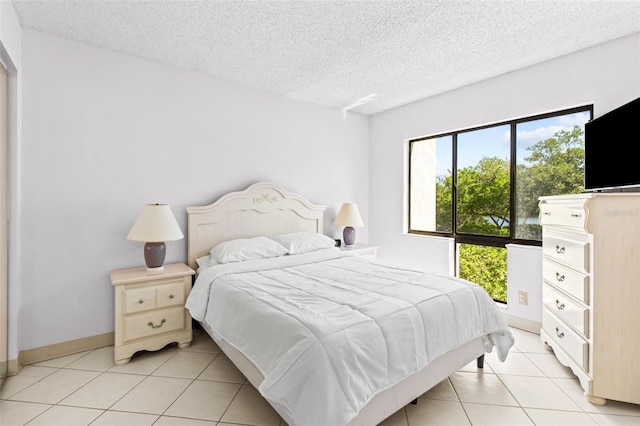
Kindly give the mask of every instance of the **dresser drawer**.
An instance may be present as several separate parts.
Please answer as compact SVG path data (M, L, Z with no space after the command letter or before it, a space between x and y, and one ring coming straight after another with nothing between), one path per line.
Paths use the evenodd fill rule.
M543 261L543 277L545 281L551 284L574 297L588 306L590 302L589 291L589 275L564 266L545 257Z
M551 233L547 233L543 238L543 254L547 257L557 262L585 272L590 272L589 261L589 243L585 241L578 241L555 235Z
M545 307L543 310L543 328L557 346L565 352L579 367L588 373L588 343L559 319L555 316Z
M585 306L577 302L548 284L545 284L543 288L543 302L547 309L555 314L561 320L583 336L589 338L589 309Z
M183 307L178 307L141 314L126 316L124 319L124 324L123 335L125 343L138 339L154 336L184 328L185 313Z
M539 221L541 226L559 226L575 228L586 229L587 212L582 203L570 204L557 204L541 203L539 207L540 209Z

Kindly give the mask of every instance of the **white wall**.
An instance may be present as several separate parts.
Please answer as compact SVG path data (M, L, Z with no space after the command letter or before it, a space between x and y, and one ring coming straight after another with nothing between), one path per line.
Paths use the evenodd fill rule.
M452 256L443 256L449 246L447 239L430 237L410 236L405 233L405 219L406 143L408 139L460 129L581 105L594 104L594 114L598 116L640 96L640 33L517 71L375 115L371 118L370 171L370 242L380 246L379 259L409 264L434 271L451 271ZM524 290L537 295L541 284L539 274L529 274L508 274L524 278L514 282L508 281L509 291ZM518 314L526 318L539 318L541 314L541 301L534 304L530 303L526 308L519 307ZM532 268L541 268L541 255L530 249L531 255L527 263L526 252L518 253L518 259Z
M30 30L23 29L23 138L22 297L20 331L24 350L113 331L114 300L108 273L115 268L143 266L142 244L126 240L126 236L144 203L168 202L186 234L186 206L209 203L228 191L240 190L259 180L278 182L291 192L302 194L314 203L327 205L324 234L340 237L342 229L331 224L342 201L358 202L365 224L369 221L368 117L289 99L191 72L142 60ZM186 261L186 240L167 243L167 263ZM358 229L358 241L366 242L369 227Z

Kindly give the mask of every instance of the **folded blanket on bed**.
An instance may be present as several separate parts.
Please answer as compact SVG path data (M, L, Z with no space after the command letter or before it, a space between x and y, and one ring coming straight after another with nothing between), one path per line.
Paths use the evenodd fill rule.
M297 425L343 425L348 423L373 396L423 368L433 359L478 337L484 337L488 353L495 346L499 360L504 360L514 340L492 299L481 287L464 280L371 261L356 257L344 257L338 251L328 250L299 255L213 266L200 272L186 304L193 318L204 323L252 361L265 378L258 389L266 399L282 406Z

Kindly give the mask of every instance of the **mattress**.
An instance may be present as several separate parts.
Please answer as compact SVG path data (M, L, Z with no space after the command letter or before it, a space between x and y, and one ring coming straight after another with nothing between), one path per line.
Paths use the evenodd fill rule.
M353 256L344 256L342 252L331 249L297 255L217 265L200 271L186 304L193 318L203 323L251 361L264 378L258 389L267 400L283 408L296 425L343 425L348 423L372 397L426 367L432 360L476 338L483 337L487 353L495 349L499 359L504 361L514 341L494 302L480 286L461 279L373 261Z

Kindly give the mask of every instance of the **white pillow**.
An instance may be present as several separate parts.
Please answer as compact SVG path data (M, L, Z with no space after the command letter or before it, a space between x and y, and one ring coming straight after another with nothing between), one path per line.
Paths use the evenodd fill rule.
M202 269L209 267L211 264L210 255L205 255L207 256L203 256L196 259L196 262L199 268L204 268Z
M210 250L210 264L212 265L259 259L263 259L281 256L288 253L287 249L276 242L265 237L254 237L254 238L230 240L219 244Z
M283 246L287 249L290 255L299 254L323 249L335 247L336 243L334 239L322 234L310 232L295 232L291 233L281 234L268 237Z

